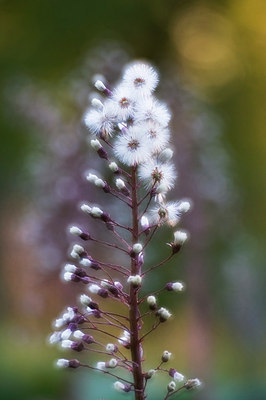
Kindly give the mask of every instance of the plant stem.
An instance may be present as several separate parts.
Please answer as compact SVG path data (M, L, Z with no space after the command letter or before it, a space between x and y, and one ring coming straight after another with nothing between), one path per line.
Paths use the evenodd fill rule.
M130 301L129 299L130 308L129 315L130 319L131 341L131 356L133 363L133 373L135 393L135 400L145 400L144 387L144 382L142 370L141 353L141 345L139 339L139 331L140 327L138 321L140 314L138 304L138 289L131 285L130 290ZM139 235L138 226L138 211L137 188L137 167L133 165L132 170L132 241L132 245L138 242ZM131 275L141 274L141 268L138 263L135 257L131 257Z

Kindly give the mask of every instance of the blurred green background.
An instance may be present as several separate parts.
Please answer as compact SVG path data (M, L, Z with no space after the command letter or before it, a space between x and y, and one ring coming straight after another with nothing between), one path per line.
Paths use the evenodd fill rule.
M176 355L176 367L188 376L196 374L206 382L203 391L193 394L187 393L179 398L223 400L266 399L265 292L266 185L265 178L266 138L264 133L266 122L265 102L266 96L266 4L264 0L194 0L130 0L122 1L0 0L0 95L1 101L0 120L1 138L0 155L1 214L0 277L1 298L0 355L0 399L40 400L69 399L119 399L117 395L111 392L109 379L77 371L58 371L53 368L53 361L59 354L45 344L45 339L50 331L50 322L68 302L69 297L76 298L58 279L60 263L69 243L64 229L77 215L75 204L86 198L86 189L80 182L83 171L90 165L85 144L85 131L80 122L85 109L89 104L90 80L95 72L103 73L111 80L117 79L124 63L133 59L144 58L158 66L162 77L161 96L173 109L173 131L180 182L173 196L193 198L194 210L182 223L192 234L191 242L180 256L178 274L173 263L167 271L167 279L184 279L188 288L186 295L162 299L176 314L176 318L147 342L147 357L152 365L167 345ZM157 379L153 384L151 399L160 400L158 393L166 382ZM148 255L153 259L159 257L158 244L170 233L164 232ZM166 277L165 272L158 275L151 283L155 289ZM65 197L70 184L74 191Z

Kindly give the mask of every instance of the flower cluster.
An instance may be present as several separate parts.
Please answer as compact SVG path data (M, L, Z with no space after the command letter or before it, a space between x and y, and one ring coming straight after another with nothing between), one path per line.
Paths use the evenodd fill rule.
M187 232L176 230L170 243L171 250L167 258L147 268L145 262L145 250L161 225L166 224L172 227L178 224L183 214L190 210L190 202L186 200L167 202L166 195L174 186L177 175L172 159L173 153L170 144L170 131L168 127L170 116L167 106L156 99L153 93L158 83L158 73L150 66L143 63L134 63L126 67L121 81L112 91L106 83L98 80L94 84L103 97L93 99L91 108L87 111L84 120L90 132L89 140L92 148L106 165L109 174L113 178L105 179L98 172L89 171L86 176L88 183L94 185L107 196L111 196L128 207L132 222L129 226L114 218L99 206L85 203L81 205L81 210L86 216L104 224L112 238L109 242L95 237L86 230L77 226L71 226L69 232L84 242L111 248L127 256L128 265L117 265L105 260L94 259L84 244L75 243L70 251L71 261L64 266L62 276L65 281L82 284L86 292L79 297L80 306L68 307L54 323L55 330L49 338L51 344L57 343L62 347L77 352L85 350L100 354L106 359L98 361L95 366L83 363L77 359L59 359L56 364L60 367L77 368L81 366L109 374L115 378L114 388L119 391L127 392L134 391L136 400L144 400L146 396L147 381L160 372L168 374L172 380L167 384L165 399L181 390L194 388L200 385L199 379L187 379L174 368L161 368L171 357L171 352L164 351L157 366L146 371L143 370L144 352L143 347L145 338L161 325L171 318L172 313L164 307L158 305L159 301L158 296L163 291L181 292L185 288L182 282L168 282L160 289L141 298L141 287L150 273L166 263L178 253L188 237ZM103 304L110 301L118 302L125 307L123 312L106 311ZM151 329L145 330L144 320L148 316L154 317L154 323ZM99 332L107 338L109 342L105 343L96 336ZM129 376L125 378L120 376L120 369L126 370Z

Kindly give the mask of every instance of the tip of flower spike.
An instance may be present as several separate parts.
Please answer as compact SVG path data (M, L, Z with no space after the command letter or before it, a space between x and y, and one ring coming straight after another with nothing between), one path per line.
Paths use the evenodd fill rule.
M149 94L154 91L158 84L159 80L158 73L153 67L146 63L142 62L134 62L126 66L123 77L123 82L127 87L136 91L137 92Z

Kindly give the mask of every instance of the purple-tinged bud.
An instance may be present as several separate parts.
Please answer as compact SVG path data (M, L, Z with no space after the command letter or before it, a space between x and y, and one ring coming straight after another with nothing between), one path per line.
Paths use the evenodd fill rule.
M71 346L71 349L75 351L80 352L84 349L84 344L81 342L73 342Z
M109 292L116 297L120 296L119 295L119 291L116 286L112 285L110 285L108 289Z
M101 148L97 150L97 154L98 154L100 158L108 160L108 155L106 151L102 146Z
M70 360L69 361L69 368L74 368L74 369L79 367L80 366L80 362L76 359L72 359Z
M155 297L156 296L151 296L153 295L147 297L147 302L149 306L150 309L152 310L156 310L157 308L157 301Z
M90 344L95 343L95 339L93 338L94 337L88 334L84 334L83 338L82 339L85 343Z
M185 242L188 238L188 234L186 232L182 231L176 231L174 234L174 241L170 243L170 245L172 248L173 254L174 254L180 251L181 248Z
M111 219L110 215L108 213L104 212L103 212L100 217L103 222L109 222Z
M173 379L174 377L174 380L178 382L182 382L184 379L184 375L180 374L182 373L177 372L177 370L173 368L170 368L169 370L169 374Z
M101 297L103 298L107 298L108 296L108 291L106 289L100 288L100 289L97 294Z
M67 282L71 282L69 281L76 282L80 282L80 277L77 275L73 273L69 272L65 272L63 276L63 279Z
M90 267L95 270L99 270L100 268L100 266L98 262L93 260L91 260L91 266Z
M115 281L114 284L117 288L118 290L122 291L123 290L123 286L119 281Z
M116 381L113 385L115 390L119 391L120 392L129 392L131 389L130 385L127 385L119 381Z
M143 230L145 231L149 229L149 223L148 219L144 214L141 218L140 223Z
M169 291L173 291L177 292L185 290L184 289L184 284L181 282L170 282L166 284L165 288Z
M76 315L74 319L73 318L73 322L74 322L79 325L84 323L85 321L86 323L86 318L84 316L80 315Z

